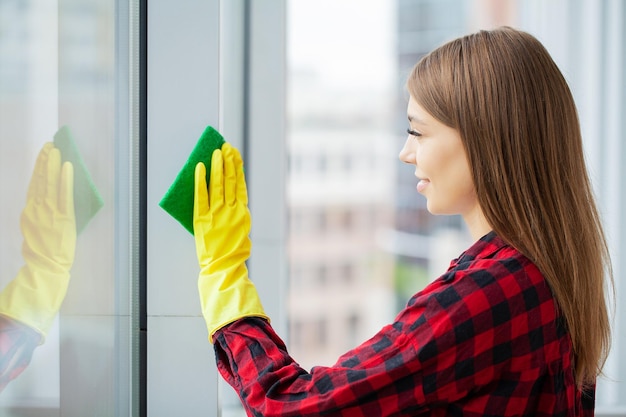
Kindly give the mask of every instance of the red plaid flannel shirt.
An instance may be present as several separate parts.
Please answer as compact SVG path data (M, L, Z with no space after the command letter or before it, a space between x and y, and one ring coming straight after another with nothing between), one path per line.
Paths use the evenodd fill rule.
M238 393L249 416L477 416L593 416L595 387L582 392L576 388L572 366L572 343L547 283L535 265L515 249L506 244L492 232L485 236L452 262L448 271L412 298L394 321L369 340L341 357L333 367L315 367L308 373L289 356L285 345L266 321L258 318L248 318L237 321L217 332L214 339L218 370L225 379Z

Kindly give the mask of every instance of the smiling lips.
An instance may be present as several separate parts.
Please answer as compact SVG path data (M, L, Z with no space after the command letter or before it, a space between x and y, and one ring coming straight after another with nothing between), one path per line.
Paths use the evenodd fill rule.
M422 179L418 182L417 187L417 191L421 193L427 187L430 182L428 179Z

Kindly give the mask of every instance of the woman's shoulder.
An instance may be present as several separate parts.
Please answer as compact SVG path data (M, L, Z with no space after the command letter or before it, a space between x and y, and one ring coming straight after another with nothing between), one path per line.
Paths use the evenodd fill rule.
M501 331L506 334L528 340L524 335L539 331L552 341L563 336L563 330L554 298L545 279L539 270L530 260L517 250L498 239L490 239L476 247L471 248L455 260L448 271L410 299L407 305L398 318L406 331L411 332L421 327L424 323L429 323L430 328L456 335L461 334L495 334ZM497 328L498 332L492 333Z
M533 282L545 282L542 273L532 261L517 249L506 242L494 232L490 232L465 251L459 257L452 261L447 272L441 276L445 280L449 275L474 276L487 283L494 280L505 279L512 276L519 278L527 278Z
M498 305L513 305L515 309L519 308L527 310L540 306L545 303L553 303L553 297L545 279L535 264L518 250L505 242L492 232L481 239L452 261L448 270L410 300L409 305L419 301L435 301L446 309L457 302L465 308L474 305L482 305L482 308L491 308Z

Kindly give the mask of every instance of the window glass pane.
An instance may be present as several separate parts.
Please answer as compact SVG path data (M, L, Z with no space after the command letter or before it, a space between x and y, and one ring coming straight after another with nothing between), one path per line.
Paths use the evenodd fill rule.
M20 308L30 296L16 288L12 297L16 302L12 309L4 300L11 290L6 285L11 281L27 282L29 276L21 272L25 262L21 252L23 236L20 227L20 215L25 206L28 187L37 155L46 140L50 141L57 128L57 35L56 5L52 2L2 1L0 5L0 188L0 231L0 280L3 290L2 316L1 322L2 384L6 387L0 394L0 402L3 408L17 409L39 407L48 410L58 409L59 403L59 355L60 343L58 318L43 318L47 323L38 322L36 315L29 321L32 325L40 324L48 328L45 344L38 347L41 335L15 319L30 312L28 308ZM11 377L21 372L32 353L36 350L26 370L9 383Z
M0 228L0 280L2 291L0 298L0 368L2 382L7 384L0 396L1 415L130 415L132 380L136 378L131 327L136 317L131 301L136 275L132 265L136 265L134 213L137 177L135 122L131 115L136 108L135 78L130 76L137 49L129 43L133 25L128 2L112 0L8 0L0 2ZM72 161L73 171L61 171L61 163L66 160ZM57 149L62 161L55 165Z

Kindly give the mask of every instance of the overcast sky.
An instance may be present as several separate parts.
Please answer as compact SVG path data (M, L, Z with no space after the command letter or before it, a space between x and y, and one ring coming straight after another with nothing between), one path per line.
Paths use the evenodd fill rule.
M288 51L289 63L292 69L314 71L331 86L335 84L346 87L375 86L378 82L387 85L393 80L395 64L395 2L386 0L292 0L288 2Z

